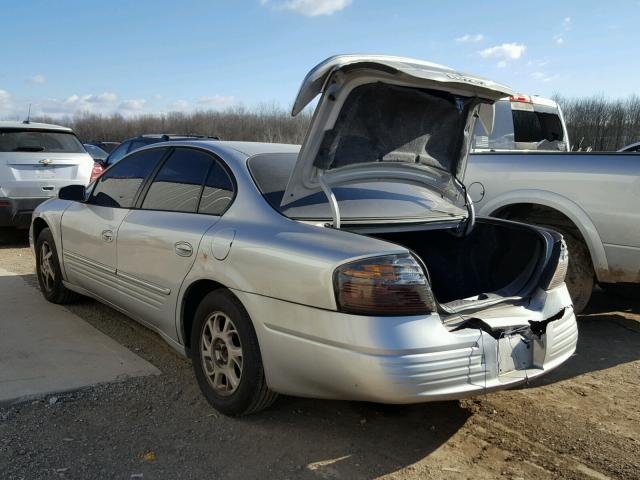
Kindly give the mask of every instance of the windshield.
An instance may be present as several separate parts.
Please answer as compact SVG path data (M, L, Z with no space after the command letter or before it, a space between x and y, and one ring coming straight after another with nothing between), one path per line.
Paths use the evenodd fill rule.
M84 144L84 146L87 151L92 157L95 160L105 160L108 155L108 153L99 147L96 146L91 144Z
M0 152L40 152L63 153L85 153L85 149L76 136L70 132L29 129L0 129Z

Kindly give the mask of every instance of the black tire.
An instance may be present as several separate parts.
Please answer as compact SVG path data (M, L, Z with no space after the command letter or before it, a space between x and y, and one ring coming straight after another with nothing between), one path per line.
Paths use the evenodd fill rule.
M40 233L36 241L35 251L36 255L36 271L39 285L42 293L47 301L57 304L67 304L78 300L80 295L66 288L63 283L61 270L54 238L49 228L44 228ZM49 262L42 262L45 250L50 253L48 258ZM48 263L48 267L44 267L45 263Z
M600 283L600 287L608 293L620 298L628 300L636 300L640 299L640 284L630 284Z
M563 235L569 254L569 262L565 282L571 296L575 313L581 313L587 306L591 297L595 281L595 275L589 251L584 242L578 238L572 233L557 227L549 227Z
M208 294L201 302L196 311L191 336L192 363L197 381L204 396L215 409L226 415L235 416L251 414L267 408L276 400L277 394L269 389L266 382L258 340L250 317L238 299L229 290L217 290ZM227 353L226 358L223 354L226 349L224 340L213 338L213 322L225 322L230 319L234 346L239 345L241 354L241 374L237 376L238 364L232 364L231 354ZM210 374L220 368L234 368L231 374L238 383L234 388L225 374L221 373L225 380L215 388L216 377ZM224 320L218 320L216 313L220 314ZM210 349L206 348L207 342L211 345ZM233 391L221 391L226 388ZM218 349L213 342L218 342ZM208 366L210 373L205 370ZM205 350L211 352L206 355Z

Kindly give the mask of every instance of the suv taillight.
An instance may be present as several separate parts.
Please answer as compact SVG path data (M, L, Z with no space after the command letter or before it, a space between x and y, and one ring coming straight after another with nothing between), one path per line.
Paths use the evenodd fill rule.
M91 174L90 181L91 183L103 173L105 169L101 163L99 162L94 162L94 163Z
M424 270L414 257L409 254L373 257L349 263L338 267L334 273L334 286L338 308L343 312L365 315L414 315L430 313L436 310L435 302Z

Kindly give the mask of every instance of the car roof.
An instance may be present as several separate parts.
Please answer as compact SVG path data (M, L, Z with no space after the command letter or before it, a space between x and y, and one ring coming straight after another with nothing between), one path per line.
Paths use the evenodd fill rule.
M143 149L156 148L161 146L164 148L172 146L180 146L204 148L219 155L226 160L230 160L239 156L245 160L250 157L261 154L294 153L298 153L300 149L300 145L277 143L234 141L197 140L173 140L171 141L153 144L135 151L140 151Z
M30 129L39 130L46 130L59 131L72 132L72 129L64 126L49 124L33 122L11 121L0 121L0 128Z

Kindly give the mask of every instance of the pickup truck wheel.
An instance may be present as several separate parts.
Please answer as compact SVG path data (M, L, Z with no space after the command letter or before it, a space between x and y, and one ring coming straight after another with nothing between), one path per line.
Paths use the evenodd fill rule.
M640 296L640 285L636 284L626 284L604 283L599 283L600 287L608 293L623 299L632 300L637 300Z
M567 245L569 256L569 260L566 278L565 282L571 296L575 313L581 313L586 307L590 299L594 285L594 272L589 252L587 246L573 234L569 232L556 227L548 227L562 234Z
M235 296L229 290L217 290L208 294L199 305L195 315L191 336L192 363L199 386L205 397L211 405L223 414L236 416L254 413L270 406L278 395L267 387L257 336L249 315Z
M62 279L62 275L55 243L53 236L49 228L44 228L40 233L36 241L35 251L36 255L36 271L40 289L45 299L52 303L61 304L71 303L81 297L76 293L66 288L63 283Z

